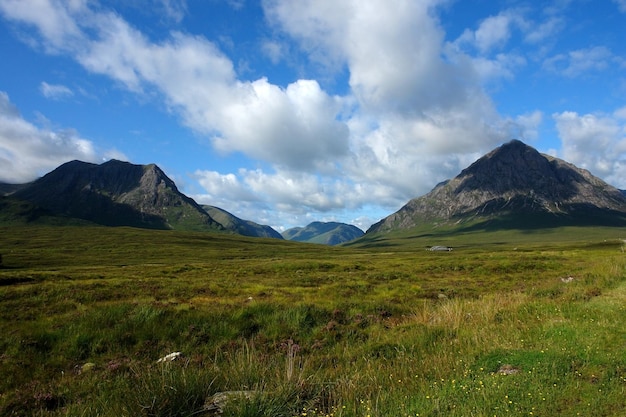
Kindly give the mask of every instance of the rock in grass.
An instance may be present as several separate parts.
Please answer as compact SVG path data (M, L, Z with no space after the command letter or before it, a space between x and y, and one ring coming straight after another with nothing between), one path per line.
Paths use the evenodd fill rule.
M160 363L171 362L177 359L182 356L182 352L173 352L157 360L157 363Z
M504 375L512 375L516 374L520 372L520 369L514 366L509 364L504 364L506 365L502 365L498 371L499 374Z
M96 365L96 364L91 362L87 362L81 366L79 370L79 374L89 372L95 369Z
M225 408L230 401L241 399L250 400L259 393L256 391L225 391L216 393L208 398L205 403L203 410L209 415L219 415L223 414Z

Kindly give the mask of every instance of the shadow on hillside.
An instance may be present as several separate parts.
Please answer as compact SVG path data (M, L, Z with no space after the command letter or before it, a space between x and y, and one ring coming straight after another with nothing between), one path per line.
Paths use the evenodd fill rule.
M486 232L493 232L501 230L517 230L523 232L533 233L541 230L558 228L567 226L586 227L626 227L626 217L624 213L613 211L615 210L601 210L589 204L577 204L570 209L573 214L553 214L549 213L539 214L506 215L495 218L488 219L444 233L452 234L485 231Z
M449 226L420 231L415 229L413 234L409 235L410 231L405 232L403 236L383 234L367 235L346 246L362 248L406 248L409 242L429 241L434 242L438 239L446 240L463 234L480 233L491 233L501 231L514 231L525 234L532 234L546 232L563 227L579 227L583 228L602 227L626 227L626 213L609 210L603 210L589 204L578 204L569 207L570 214L535 213L512 214L495 217L474 217L472 222L461 223L454 227ZM489 245L505 244L508 242L498 242L490 241Z

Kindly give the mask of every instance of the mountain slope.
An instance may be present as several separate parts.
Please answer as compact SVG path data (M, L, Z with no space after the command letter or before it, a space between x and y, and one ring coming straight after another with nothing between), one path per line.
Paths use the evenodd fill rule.
M514 140L490 152L465 169L455 178L438 185L428 194L411 200L398 211L370 227L367 233L376 233L410 229L419 225L460 224L475 221L485 222L496 221L515 227L533 227L535 222L543 223L560 222L590 224L626 224L626 197L618 190L588 172L560 159L545 155L519 141Z
M360 237L364 234L362 230L352 225L334 222L313 222L305 227L299 227L286 230L281 234L285 239L303 242L332 245L336 245L353 240Z
M4 196L9 195L29 185L30 184L12 184L4 183L0 182L0 196Z
M222 225L226 229L245 236L256 237L262 237L283 239L280 233L269 226L261 225L251 221L241 219L220 208L208 205L203 205L202 207L211 217Z
M107 226L129 226L162 229L203 230L218 230L223 228L205 212L195 201L179 192L173 181L156 165L136 165L115 160L111 160L100 165L76 161L66 163L39 179L19 189L11 194L10 198L29 202L54 215L71 218L76 218Z

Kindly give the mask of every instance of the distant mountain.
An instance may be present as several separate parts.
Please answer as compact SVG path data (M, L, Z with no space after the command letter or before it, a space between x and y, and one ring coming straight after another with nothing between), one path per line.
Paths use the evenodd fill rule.
M4 183L0 182L0 196L11 194L22 188L23 188L29 185L30 184L12 184Z
M411 200L397 212L372 225L367 233L382 233L405 230L424 225L480 224L491 227L535 228L564 224L581 225L626 225L626 198L623 193L588 172L560 159L541 153L516 139L497 148L476 161L454 178L439 184L428 194Z
M356 239L363 236L364 232L355 226L336 222L314 222L304 227L299 227L288 229L281 234L285 239L302 242L314 243L332 245L336 245Z
M283 239L280 233L269 226L261 225L251 221L243 220L220 208L208 205L203 205L202 207L211 217L222 225L225 229L245 236Z
M27 202L32 205L27 211L33 216L43 213L61 218L77 219L108 226L128 226L159 229L202 230L223 230L222 226L207 213L192 199L179 192L173 181L156 165L136 165L115 160L111 160L100 165L77 161L73 161L66 163L32 183L23 185L9 195L8 200ZM15 207L15 203L7 203L9 207Z

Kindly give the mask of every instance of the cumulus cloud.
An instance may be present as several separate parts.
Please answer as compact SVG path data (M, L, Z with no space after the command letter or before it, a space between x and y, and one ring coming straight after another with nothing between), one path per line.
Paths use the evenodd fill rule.
M555 36L565 28L565 20L562 15L563 9L567 7L567 2L561 2L550 5L542 6L540 15L536 15L537 10L530 7L516 7L505 9L496 15L489 16L480 22L476 28L467 28L459 37L448 44L449 51L464 55L471 60L473 66L485 84L503 79L510 80L514 78L516 73L530 62L544 59L553 47ZM519 45L520 40L525 44L526 48L508 48L509 44L516 41ZM557 61L566 57L553 57Z
M516 54L499 54L492 58L480 57L476 57L472 59L473 67L481 79L485 81L503 79L513 79L516 71L520 68L526 65L526 59L523 57Z
M273 202L291 212L305 213L310 211L325 212L359 203L355 203L355 199L363 201L365 195L359 195L360 186L348 185L346 181L334 180L308 173L279 170L274 173L268 173L259 169L255 170L240 169L237 174L223 174L213 171L197 170L194 175L208 193L202 197L206 201L220 201L231 206L233 201L239 203L264 202L268 203Z
M48 0L35 2L18 0L3 0L0 4L0 12L10 19L29 23L37 27L40 32L44 47L50 52L56 52L76 45L82 36L82 32L76 22L76 16L82 14L86 6L86 0L75 0L68 2L60 0Z
M174 21L179 22L183 19L187 12L187 5L186 0L158 0L165 15Z
M88 161L97 161L97 153L91 141L82 138L73 130L53 130L36 126L23 118L6 93L0 91L0 181L11 183L21 183L34 180L37 176L47 172L68 160L77 159Z
M377 186L365 183L355 183L346 177L337 177L333 178L309 173L281 170L271 173L258 169L254 170L241 169L235 174L223 174L213 171L198 170L193 174L200 182L207 193L194 195L194 199L203 204L216 205L242 218L247 218L270 225L278 230L284 230L284 225L301 225L316 221L348 221L364 229L388 213L391 207L395 208L406 202L391 193L391 189L381 184ZM338 217L353 215L354 211L367 206L374 199L381 199L380 208L373 210L365 210L369 216L364 214L355 219Z
M226 151L242 150L254 157L280 165L305 169L315 167L322 169L328 158L336 158L345 155L348 150L348 130L344 123L335 119L340 109L340 103L322 91L318 83L310 80L300 80L291 84L284 90L270 83L264 78L239 87L239 99L231 102L221 110L219 119L215 119L215 125L220 127L222 135L214 138L215 145L218 149Z
M43 95L45 97L52 100L60 100L74 95L73 91L69 87L62 85L49 84L45 81L40 83L40 91Z
M626 188L626 160L624 156L626 152L626 127L625 108L620 108L612 114L580 114L569 111L553 114L559 136L562 142L562 157L578 166L590 170L593 174L601 177L611 184L620 188Z
M588 48L580 49L572 51L566 54L558 54L547 59L544 63L544 68L551 71L565 76L570 78L574 78L594 71L601 71L607 69L614 63L623 63L622 59L613 55L613 53L607 47L601 46L596 46Z
M266 40L262 42L261 47L262 52L268 57L273 64L278 64L283 57L284 53L284 47L281 43L271 40Z
M474 49L480 54L484 56L500 52L514 36L520 34L525 43L536 44L545 40L562 30L565 26L563 18L556 14L556 10L544 17L532 18L531 8L510 8L502 11L498 14L490 16L481 21L475 30L468 28L453 42L463 49L470 48Z
M396 150L419 163L424 157L423 151L434 151L453 148L471 152L488 147L498 141L499 122L492 103L482 88L480 75L474 62L466 56L453 50L448 51L444 42L444 33L434 17L437 1L414 2L410 1L396 2L392 8L385 2L370 2L346 1L337 6L335 1L309 1L304 4L281 0L271 0L264 3L270 21L294 38L317 60L320 49L325 51L324 57L330 57L339 67L347 66L350 75L349 82L355 101L356 112L350 120L352 149L359 152L358 157L372 152L378 161L387 161ZM393 134L388 134L390 125L410 126L409 130L395 129ZM397 177L401 170L390 164L388 168ZM401 176L418 176L412 172L402 172Z
M411 1L396 2L392 8L384 1L361 2L353 1L337 2L330 0L297 3L281 0L273 0L264 2L266 12L271 22L297 40L313 59L330 60L340 69L347 65L350 74L349 83L361 106L367 111L417 113L428 107L450 107L463 93L456 69L440 57L444 34L432 15L432 8L438 3L434 1L415 2Z
M248 202L257 201L258 199L240 180L234 173L222 174L216 171L204 170L196 170L194 176L207 193L203 197L203 199L213 205L217 205L219 203L229 205L229 202ZM245 174L245 171L240 172Z
M525 40L530 43L537 43L542 42L559 32L565 27L565 22L563 18L557 16L553 16L544 22L534 25L526 22L522 25L526 28Z
M494 48L501 47L508 41L511 35L511 17L505 14L500 14L496 16L491 16L482 21L476 31L466 30L464 34L462 35L461 40L472 43L483 53L488 52Z
M515 118L514 126L520 129L514 136L515 138L532 141L538 139L538 131L540 126L543 121L543 113L537 110L530 113L520 115Z
M284 89L270 83L264 78L251 82L243 82L236 79L232 62L211 42L206 39L172 31L171 37L160 43L153 43L116 14L91 12L86 27L79 27L83 39L80 47L68 46L66 52L73 55L84 67L93 72L106 75L133 91L140 93L147 89L156 89L173 111L177 112L188 126L201 133L209 135L218 149L229 152L236 151L280 165L290 166L313 167L332 157L347 153L347 128L337 119L340 108L335 99L322 91L316 81L298 80ZM43 36L47 36L37 19L23 17L26 22L37 25ZM88 30L97 32L95 37L88 37Z

